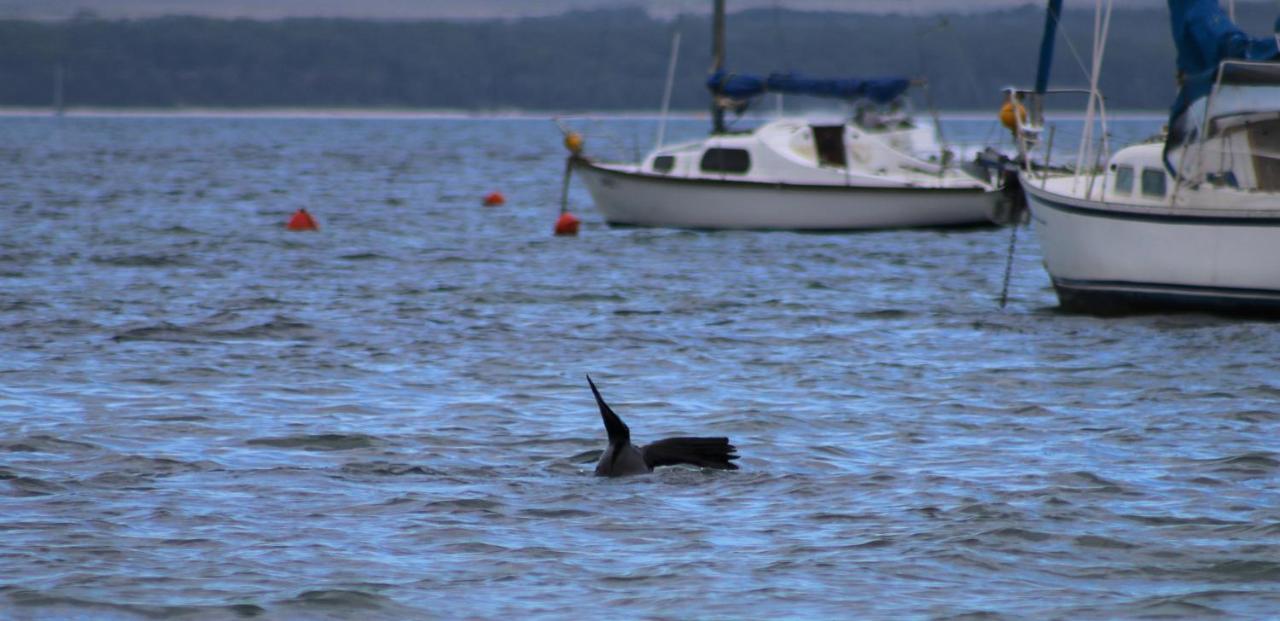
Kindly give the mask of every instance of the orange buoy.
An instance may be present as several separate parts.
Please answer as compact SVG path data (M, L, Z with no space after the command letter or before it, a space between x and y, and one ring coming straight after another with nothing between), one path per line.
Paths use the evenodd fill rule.
M568 212L562 212L555 225L554 232L556 236L574 236L578 234L580 220L572 214Z
M1019 122L1026 120L1026 110L1021 103L1009 99L1003 105L999 113L999 117L1002 124L1011 131L1016 131Z
M483 204L490 207L497 206L505 205L505 198L501 192L493 191L488 194L484 197Z
M293 231L314 231L318 230L318 226L314 219L305 208L300 208L295 212L286 225L287 229Z
M581 134L574 132L565 133L563 142L565 147L573 156L580 156L584 145L584 140Z

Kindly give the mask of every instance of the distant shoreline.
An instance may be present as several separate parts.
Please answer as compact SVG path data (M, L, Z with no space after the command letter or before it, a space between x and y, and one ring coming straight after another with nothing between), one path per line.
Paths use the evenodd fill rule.
M204 107L178 108L142 108L70 107L64 110L63 116L71 118L194 118L261 119L337 119L360 120L521 120L544 121L558 119L656 121L662 117L653 112L627 111L563 112L509 110L489 111L410 109L292 107L288 108L226 108ZM1160 110L1126 110L1110 113L1108 119L1123 121L1154 121L1167 119L1167 112ZM39 117L55 117L55 111L48 107L0 107L0 118ZM996 120L997 110L992 111L964 110L939 112L942 119L950 121L967 121ZM708 121L709 115L704 112L679 111L670 113L668 119L680 121ZM1083 120L1083 113L1069 110L1051 111L1046 112L1055 120ZM770 115L747 115L747 120L766 120L774 117ZM807 112L798 111L795 116L803 116ZM809 111L819 116L823 112Z

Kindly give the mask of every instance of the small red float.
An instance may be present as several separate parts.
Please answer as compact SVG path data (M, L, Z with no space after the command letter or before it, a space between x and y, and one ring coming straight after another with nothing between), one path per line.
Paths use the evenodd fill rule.
M501 192L493 191L488 194L484 197L483 205L491 207L504 205L506 201L504 196Z
M318 230L318 226L314 219L305 208L300 208L292 216L286 226L287 229L293 231L314 231Z
M579 230L580 220L572 214L568 212L562 212L555 225L554 230L555 235L560 236L573 236L577 235Z

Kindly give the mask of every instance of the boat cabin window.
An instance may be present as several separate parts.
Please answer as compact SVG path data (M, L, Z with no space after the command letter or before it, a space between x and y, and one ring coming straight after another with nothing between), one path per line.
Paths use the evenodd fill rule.
M674 167L675 160L674 156L668 155L662 155L654 158L652 167L655 172L664 173L669 173Z
M1141 190L1143 195L1155 197L1164 197L1166 190L1165 179L1166 179L1164 170L1158 169L1143 169L1141 181Z
M700 168L704 172L736 173L740 174L748 172L750 168L750 157L748 151L741 149L719 148L710 148L705 151L700 164Z
M1115 182L1114 191L1118 193L1131 194L1133 190L1134 170L1132 166L1118 166L1115 170Z

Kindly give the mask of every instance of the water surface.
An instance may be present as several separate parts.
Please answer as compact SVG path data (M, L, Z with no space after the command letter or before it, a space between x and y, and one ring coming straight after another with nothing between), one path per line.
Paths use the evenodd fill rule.
M855 235L607 229L579 186L570 198L585 225L578 238L552 238L563 156L555 127L546 120L2 118L0 136L0 617L17 618L567 618L609 613L635 618L1270 618L1280 607L1280 385L1275 324L1191 315L1099 319L1058 313L1032 232L1020 231L1008 309L997 308L1009 230L891 231ZM742 453L740 472L665 471L619 481L589 476L605 435L583 376L589 371L640 442L674 434L729 435ZM588 150L626 152L649 144L652 122L587 122ZM288 233L282 225L299 206L317 215L319 233ZM975 140L1001 132L973 120L957 130ZM481 196L497 188L509 197L505 207L481 208ZM1159 123L1135 120L1116 131L1138 137ZM685 122L674 131L696 136L702 125Z

